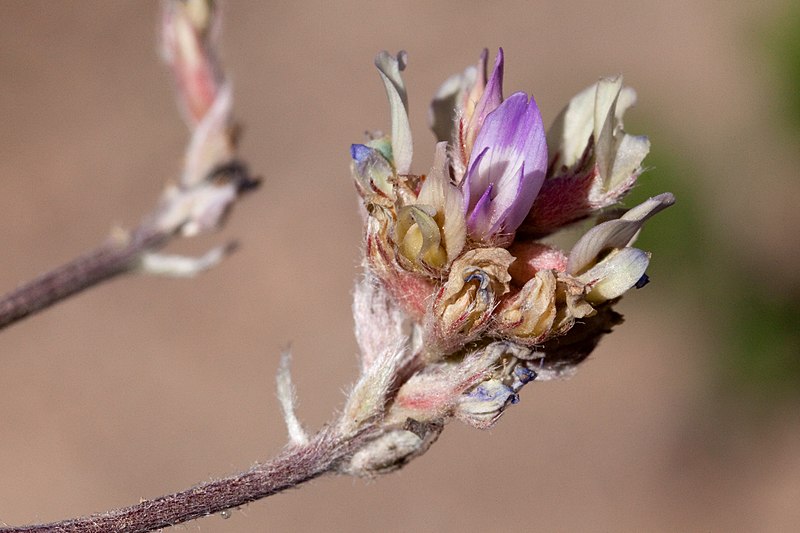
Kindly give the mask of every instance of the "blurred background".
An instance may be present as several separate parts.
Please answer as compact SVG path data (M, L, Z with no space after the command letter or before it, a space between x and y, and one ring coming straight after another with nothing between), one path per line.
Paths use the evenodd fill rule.
M242 508L226 520L217 515L180 527L211 532L291 531L797 531L800 527L800 229L800 6L788 1L739 2L695 1L667 2L231 2L225 5L223 57L235 83L237 114L245 124L243 153L253 170L265 177L263 189L240 204L223 233L174 246L170 250L195 254L229 238L241 241L241 249L220 267L192 281L129 277L95 288L0 334L0 525L50 521L124 506L243 469L278 452L286 440L273 385L280 350L291 343L302 418L314 429L329 419L358 373L349 307L351 286L358 273L360 229L347 149L369 129L388 129L388 107L372 58L380 49L409 51L408 83L417 171L428 170L434 146L426 125L427 102L442 81L475 61L482 47L506 49L506 92L532 91L548 124L570 97L602 76L619 73L638 91L639 103L625 118L628 132L649 135L654 149L629 204L663 191L674 191L679 203L647 224L641 246L652 251L651 284L626 296L619 308L627 318L569 381L531 384L493 431L481 432L453 423L432 450L400 472L373 482L332 477ZM166 179L177 176L187 133L173 102L170 79L157 57L158 2L3 0L0 33L0 288L3 292L95 245L115 226L131 227L152 207Z

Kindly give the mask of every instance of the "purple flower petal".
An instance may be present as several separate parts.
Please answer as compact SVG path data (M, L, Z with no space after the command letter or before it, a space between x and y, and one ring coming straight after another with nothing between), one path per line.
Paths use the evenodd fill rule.
M490 184L485 191L472 210L467 221L467 225L473 236L482 239L490 236L489 230L492 224L491 212L492 194L493 186Z
M524 93L515 93L487 116L475 142L463 185L471 234L481 238L502 232L509 233L515 231L528 214L544 180L547 161L547 150L542 119L535 101ZM479 200L483 204L486 192L491 185L493 193L490 205L480 205L487 216L473 216Z

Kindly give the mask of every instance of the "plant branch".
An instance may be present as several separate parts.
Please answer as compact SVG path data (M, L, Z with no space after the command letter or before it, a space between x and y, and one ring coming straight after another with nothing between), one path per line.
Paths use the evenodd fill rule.
M168 241L170 235L156 228L140 226L126 238L110 238L99 247L19 287L0 298L0 329L50 306L83 290L135 268L137 261L144 252L158 249Z
M145 500L136 505L99 514L47 524L5 528L0 528L1 533L95 533L99 532L140 533L171 526L240 506L299 485L328 473L333 473L340 462L350 456L369 436L365 433L346 439L329 429L324 429L305 445L288 447L280 454L268 462L258 464L246 471L221 479L198 485L186 490L151 500Z
M127 233L118 232L97 248L35 279L0 297L0 329L103 281L134 270L178 276L190 275L214 265L231 247L219 247L200 259L159 256L153 254L174 238L192 236L219 228L224 223L226 215L242 194L255 188L260 181L251 177L246 168L237 158L238 128L232 116L232 90L217 57L217 43L220 12L212 0L195 0L188 2L173 0L164 4L162 26L163 56L174 77L177 97L191 134L179 179L166 187L156 207L138 227Z

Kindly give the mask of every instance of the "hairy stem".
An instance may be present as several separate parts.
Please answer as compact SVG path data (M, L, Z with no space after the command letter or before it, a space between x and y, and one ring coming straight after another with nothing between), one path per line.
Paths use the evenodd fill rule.
M87 288L131 270L143 253L156 250L164 245L172 235L144 224L136 229L126 239L112 238L97 248L31 281L0 297L0 330L19 320L44 309Z
M128 533L145 532L175 525L237 507L299 485L335 470L340 461L352 454L364 440L364 434L346 440L329 430L323 430L305 445L289 447L272 460L254 466L250 470L221 479L201 484L184 491L150 500L143 501L136 505L99 514L47 524L6 528L0 528L1 533L44 532L72 533L123 532Z

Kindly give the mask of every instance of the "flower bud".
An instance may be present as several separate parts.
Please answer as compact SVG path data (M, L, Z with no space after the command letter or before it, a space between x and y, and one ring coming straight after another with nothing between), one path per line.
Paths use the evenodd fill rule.
M441 425L426 424L423 432L403 429L392 429L373 440L361 448L341 467L341 471L349 475L368 478L394 471L402 467L414 458L424 453L431 446L443 429ZM408 425L415 428L422 424L413 424L412 420Z
M448 163L446 151L446 143L438 143L434 163L430 173L424 181L412 205L405 205L398 208L398 218L394 233L394 241L404 261L405 269L426 272L435 277L439 275L439 271L450 264L461 251L466 241L466 225L463 212L463 203L461 191L450 182L447 175Z
M515 294L505 299L496 313L495 320L498 334L511 338L517 339L526 344L530 345L538 343L548 336L556 317L556 277L552 270L541 270L531 279Z
M646 220L674 203L674 198L669 192L650 199L631 209L616 220L606 221L590 229L574 246L568 260L567 271L586 286L588 290L587 300L596 304L617 298L634 286L644 275L649 262L650 253L630 247Z
M440 87L434 97L429 107L429 124L438 141L453 142L456 146L460 144L458 138L462 117L468 121L474 109L475 105L480 98L486 84L486 67L488 55L488 50L484 49L476 66L469 66L462 72L449 77Z
M366 202L376 202L380 196L390 200L394 200L394 171L386 157L378 148L362 144L352 144L351 149L351 172L355 180L357 189Z
M508 405L518 403L519 397L514 390L497 379L489 379L477 385L474 389L461 397L454 415L461 421L479 429L487 429L494 425Z
M514 259L507 250L500 248L481 248L466 252L453 263L447 281L437 294L433 307L431 342L449 351L469 341L479 334L487 327L493 311L500 298L509 291L510 276L508 272L508 267Z
M485 118L475 141L465 178L462 184L467 215L467 224L469 235L476 240L489 243L505 240L509 241L530 210L544 180L547 163L547 150L541 116L535 101L524 93L516 93L510 97Z
M461 151L462 160L465 164L470 160L477 137L483 126L487 116L500 106L503 101L502 89L504 64L503 50L500 48L496 57L493 71L491 76L483 86L477 83L473 87L460 118L459 133L459 147ZM485 50L481 59L485 70L486 54Z

